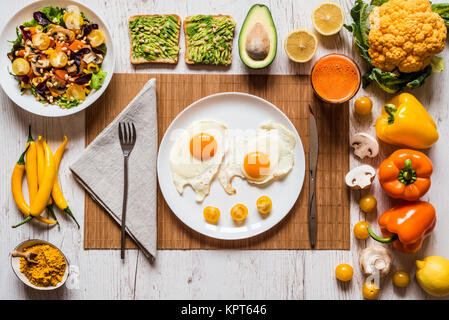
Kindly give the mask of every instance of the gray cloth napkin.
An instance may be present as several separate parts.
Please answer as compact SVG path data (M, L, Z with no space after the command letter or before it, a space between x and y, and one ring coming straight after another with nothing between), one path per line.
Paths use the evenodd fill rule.
M157 181L156 168L158 141L157 124L156 79L150 79L139 93L130 103L98 136L85 150L78 159L70 167L76 178L97 203L105 210L121 225L124 178L124 161L118 135L118 123L130 121L135 124L137 136L136 142L129 159L129 182L126 227L126 231L148 258L155 258L157 241Z

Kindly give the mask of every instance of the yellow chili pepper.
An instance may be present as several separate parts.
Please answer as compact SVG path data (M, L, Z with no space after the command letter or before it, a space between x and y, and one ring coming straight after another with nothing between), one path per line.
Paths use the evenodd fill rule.
M67 213L75 222L80 229L80 226L70 209L65 199L59 184L57 176L56 176L51 194L56 205L60 209ZM58 172L59 167L65 148L67 144L68 140L66 136L64 136L64 140L57 150L54 155L55 164L56 168L56 172Z
M44 161L45 165L44 170L44 174L37 194L33 203L30 208L30 214L34 216L39 216L48 204L56 176L56 168L53 153L48 145L45 140L43 143L44 155Z
M36 144L34 140L31 135L31 127L29 127L28 143L27 144L28 151L26 153L26 157L25 168L29 194L30 204L34 202L34 199L38 191L38 179L37 156L37 151Z
M40 189L45 172L44 153L43 140L42 136L38 136L37 149L37 161L38 179L38 183ZM52 208L50 208L51 203L52 205L52 200L50 196L47 206L53 217L56 219L53 212Z
M378 138L387 143L397 146L418 149L425 149L431 147L439 138L436 125L434 121L426 110L418 100L412 95L408 93L403 93L396 96L383 107L382 114L376 121L376 131Z
M29 145L26 150L22 154L17 162L14 167L11 179L11 188L14 201L17 206L22 213L29 215L30 213L30 209L24 198L22 190L22 182L25 169L25 154L29 149Z
M17 227L33 219L33 217L30 213L30 208L26 202L23 195L22 188L22 182L25 169L25 163L24 159L27 152L29 150L30 144L28 144L27 148L22 154L15 166L12 173L11 182L11 187L14 201L21 212L27 216L27 218L17 225L13 226L13 228ZM36 217L39 221L44 222L48 224L53 224L57 222L55 221L49 220L39 216L40 217Z

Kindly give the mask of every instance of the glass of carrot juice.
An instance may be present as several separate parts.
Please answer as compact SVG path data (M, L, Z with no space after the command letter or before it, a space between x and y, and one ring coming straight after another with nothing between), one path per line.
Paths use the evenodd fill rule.
M342 54L333 53L324 56L317 61L314 66L311 73L311 82L315 95L322 100L328 103L338 104L348 101L356 94L360 87L361 81L361 74L358 66L352 59Z

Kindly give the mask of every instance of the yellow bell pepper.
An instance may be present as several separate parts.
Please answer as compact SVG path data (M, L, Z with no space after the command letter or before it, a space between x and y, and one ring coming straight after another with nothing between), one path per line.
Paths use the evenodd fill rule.
M408 93L401 93L393 98L383 107L382 114L376 121L376 132L379 139L389 144L402 147L418 149L426 149L432 146L439 138L436 125L434 121L426 110L418 100L412 95Z

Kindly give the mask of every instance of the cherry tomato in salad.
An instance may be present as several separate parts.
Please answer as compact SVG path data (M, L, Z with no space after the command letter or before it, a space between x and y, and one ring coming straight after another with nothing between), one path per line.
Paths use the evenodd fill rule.
M95 29L88 34L87 38L92 46L95 47L97 47L101 45L105 42L105 38L104 34L101 30Z
M12 64L12 67L14 74L21 76L23 75L27 75L30 71L30 65L28 61L26 59L22 58L18 58L14 60Z
M62 68L66 66L68 62L68 58L66 54L63 52L59 51L55 51L49 57L51 65L55 68Z
M49 48L51 41L50 37L45 33L37 33L32 36L32 43L34 47L40 50L45 50Z
M66 93L70 100L76 99L76 100L80 101L84 101L86 97L86 95L83 87L79 85L75 84L71 84L67 89Z

